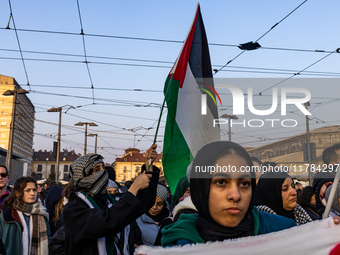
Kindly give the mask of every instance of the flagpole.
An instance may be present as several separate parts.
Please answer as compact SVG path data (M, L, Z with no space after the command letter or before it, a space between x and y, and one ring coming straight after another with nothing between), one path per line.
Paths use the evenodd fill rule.
M336 191L339 183L340 176L339 165L338 165L336 174L334 179L333 184L329 198L327 202L326 207L323 218L324 219L329 217L330 210L332 206L335 196Z
M166 100L167 95L168 93L172 78L173 78L174 72L173 72L168 82L167 90L166 91L163 102L161 109L160 114L158 121L158 122L155 135L153 142L152 146L153 145L155 145L158 133L160 123L163 112L164 107ZM150 157L148 166L147 170L147 174L149 172L151 163L152 161L152 157L151 159Z

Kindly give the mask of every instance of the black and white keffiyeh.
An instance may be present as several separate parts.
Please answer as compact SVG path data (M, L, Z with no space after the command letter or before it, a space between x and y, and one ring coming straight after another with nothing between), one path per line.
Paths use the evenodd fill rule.
M85 155L75 160L70 166L70 177L75 184L76 189L79 191L84 191L89 194L93 196L100 194L106 194L106 187L108 183L108 175L105 169L97 173L93 174L92 173L95 166L100 163L103 163L103 156L96 154L94 155Z
M311 222L312 222L312 220L311 218L305 210L298 204L297 205L293 211L294 218L298 226L299 225L306 224L306 223ZM277 215L277 213L269 207L265 205L260 205L256 208L260 211L262 211L268 213Z

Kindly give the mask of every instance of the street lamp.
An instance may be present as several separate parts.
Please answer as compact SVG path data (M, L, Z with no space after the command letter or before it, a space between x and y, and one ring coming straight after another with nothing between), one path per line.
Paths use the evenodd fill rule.
M224 118L228 118L229 130L229 141L231 141L231 119L237 119L239 118L235 115L234 115L225 114L220 117Z
M14 96L13 100L12 113L12 119L10 127L10 131L8 148L7 152L6 161L6 165L8 169L9 175L11 172L11 162L13 146L14 125L15 123L15 114L16 106L17 94L24 94L29 93L29 92L21 88L18 89L10 90L5 91L2 95L7 96Z
M87 136L92 137L96 136L95 137L95 154L97 154L97 140L98 134L92 134L92 133Z
M58 134L57 150L56 155L56 182L58 185L59 173L59 168L60 154L59 156L60 150L60 145L61 127L61 121L62 107L54 108L53 106L52 108L47 111L50 112L59 112L59 117Z
M90 126L99 126L93 122L89 123L91 122L79 122L74 125L76 126L81 126L85 125L85 136L84 151L84 155L86 155L87 145L87 128L88 124Z

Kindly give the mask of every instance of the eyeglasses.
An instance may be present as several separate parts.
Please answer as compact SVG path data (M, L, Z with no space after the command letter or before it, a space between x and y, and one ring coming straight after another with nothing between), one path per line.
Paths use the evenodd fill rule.
M9 175L6 173L0 173L0 176L3 178L5 178Z

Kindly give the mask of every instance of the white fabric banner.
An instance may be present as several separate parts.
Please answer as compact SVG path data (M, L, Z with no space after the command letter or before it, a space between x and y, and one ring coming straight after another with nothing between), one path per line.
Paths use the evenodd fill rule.
M335 225L332 218L326 218L328 219L313 222L303 225L295 227L278 232L257 236L246 237L235 240L227 240L223 242L217 242L211 243L171 247L169 248L141 246L137 249L135 254L142 255L157 255L161 254L167 255L178 254L195 255L199 254L210 255L228 254L233 255L239 254L241 255L262 254L288 255L286 254L303 255L328 255L331 250L338 244L340 243L340 225Z

